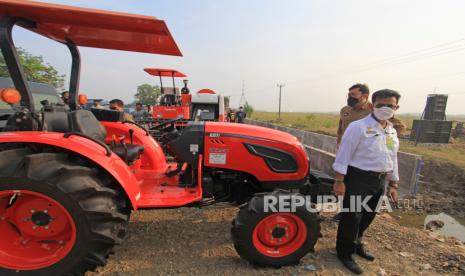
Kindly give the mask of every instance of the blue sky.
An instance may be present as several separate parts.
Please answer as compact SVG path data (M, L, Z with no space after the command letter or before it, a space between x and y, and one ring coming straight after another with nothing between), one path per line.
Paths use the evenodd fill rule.
M120 0L49 0L48 2L150 15L166 21L185 57L175 57L85 48L81 48L82 64L81 90L90 97L105 98L118 97L130 102L138 84L146 83L157 84L156 80L142 72L143 67L156 67L175 68L189 75L191 92L203 88L211 88L230 97L236 107L240 99L242 80L245 81L246 98L257 110L277 110L278 92L277 83L286 83L283 92L283 111L332 112L339 110L344 104L348 87L357 82L367 83L373 91L384 88L397 89L402 95L400 112L422 112L428 94L433 92L449 94L448 114L464 114L465 92L465 1L453 0L438 1L434 0L381 0L377 1L365 0L304 0L300 1L248 0L223 1L203 0L138 1ZM32 53L41 55L63 73L68 74L70 63L69 55L63 46L19 29L15 33L16 44Z

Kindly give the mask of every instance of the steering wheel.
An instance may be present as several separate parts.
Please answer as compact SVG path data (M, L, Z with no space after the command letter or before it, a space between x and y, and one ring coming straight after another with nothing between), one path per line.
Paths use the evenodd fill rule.
M179 115L179 116L175 118L161 123L151 128L154 130L162 130L167 131L174 127L175 123L183 118L183 115ZM166 128L164 127L171 124L173 126L169 127Z
M143 126L139 124L132 121L122 121L123 124L127 123L132 124L138 127L143 130L146 134L146 136L149 136L150 135L148 130Z

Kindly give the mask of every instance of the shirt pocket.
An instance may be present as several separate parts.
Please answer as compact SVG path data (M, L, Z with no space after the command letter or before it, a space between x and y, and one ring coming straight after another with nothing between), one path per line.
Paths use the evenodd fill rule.
M368 140L372 140L379 139L381 135L380 133L374 130L368 131L370 130L368 130L364 132L364 138L366 138Z
M384 144L382 135L377 131L375 130L372 130L368 131L364 131L363 136L363 138L360 144L361 147L365 153L370 154L375 154L379 153L383 151L382 146Z

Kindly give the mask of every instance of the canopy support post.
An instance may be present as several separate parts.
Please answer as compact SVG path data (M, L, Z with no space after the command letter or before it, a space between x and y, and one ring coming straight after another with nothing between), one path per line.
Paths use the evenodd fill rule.
M65 43L70 51L72 58L72 65L70 78L69 91L69 106L71 110L76 110L78 107L78 95L79 89L80 71L80 67L81 63L80 54L78 49L74 42L68 39Z
M16 89L20 92L21 98L20 105L27 108L30 112L35 113L35 107L28 81L23 68L20 63L18 54L12 38L12 30L15 25L19 25L26 28L35 28L35 23L20 17L5 17L0 22L0 45L3 56L12 80Z

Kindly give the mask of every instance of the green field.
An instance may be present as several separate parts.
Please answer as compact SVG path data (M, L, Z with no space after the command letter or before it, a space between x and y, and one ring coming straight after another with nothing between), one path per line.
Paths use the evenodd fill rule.
M334 113L281 113L281 119L279 120L276 112L269 112L255 111L250 118L254 120L266 121L287 126L329 135L336 136L338 125L339 115ZM412 142L401 140L401 150L403 151L421 155L427 160L431 160L452 163L465 169L465 140L457 140L451 139L451 143L444 145L426 145L420 144L416 146ZM410 130L414 119L418 119L418 116L401 115L397 117L402 120L407 126L407 131ZM449 116L449 120L465 120L464 117L457 116L453 117Z

